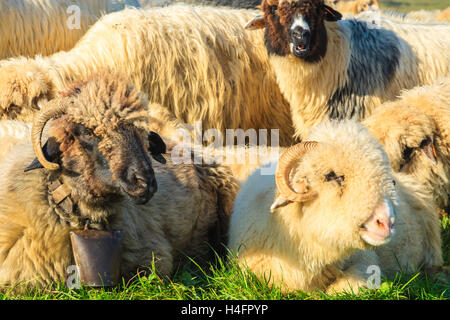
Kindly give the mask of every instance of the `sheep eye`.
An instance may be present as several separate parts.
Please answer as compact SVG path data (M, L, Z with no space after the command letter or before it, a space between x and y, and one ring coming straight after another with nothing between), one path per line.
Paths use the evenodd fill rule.
M334 171L332 171L325 176L326 180L327 181L331 181L336 179L337 177Z
M277 6L269 6L270 13L273 15L277 14Z
M421 142L420 147L422 149L424 148L431 143L431 139L428 137L426 138Z
M406 161L404 162L408 162L410 159L411 155L413 151L413 148L407 147L407 146L403 149L402 158Z
M326 181L328 182L332 181L336 181L339 185L342 185L342 183L345 179L345 176L337 176L333 170L326 175L325 176Z
M396 181L394 180L392 181L394 186L396 186Z

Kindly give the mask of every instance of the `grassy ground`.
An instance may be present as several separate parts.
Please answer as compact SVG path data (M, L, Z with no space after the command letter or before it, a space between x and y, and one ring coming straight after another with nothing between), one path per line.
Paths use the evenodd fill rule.
M450 0L392 0L379 0L381 8L386 10L407 11L412 11L424 9L425 10L431 10L442 9L446 8L450 6Z
M152 273L145 277L137 277L132 281L116 288L110 289L96 289L84 287L76 290L70 290L60 283L56 289L42 290L33 289L19 295L15 295L9 292L0 293L0 299L77 300L168 300L271 300L296 300L309 299L354 300L411 300L435 300L450 299L450 285L428 278L421 273L405 275L399 275L393 279L383 279L379 290L364 290L357 295L350 293L346 293L335 295L328 295L322 292L311 293L297 292L283 295L279 288L269 286L265 283L258 280L255 276L232 263L224 263L220 261L215 265L210 267L210 270L202 270L196 267L187 267L178 271L172 280L162 279ZM444 258L446 266L450 264L450 220L448 217L441 220Z

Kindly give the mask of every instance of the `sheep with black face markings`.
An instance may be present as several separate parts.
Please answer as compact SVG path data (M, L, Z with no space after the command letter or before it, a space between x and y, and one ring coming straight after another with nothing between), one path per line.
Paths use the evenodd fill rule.
M392 174L388 158L382 147L369 133L365 127L353 120L347 120L340 123L326 122L314 128L308 140L289 149L279 158L276 176L254 174L247 179L236 198L231 218L229 236L229 248L237 254L237 260L240 265L247 267L261 279L270 279L270 283L282 286L283 291L298 290L311 291L317 289L332 292L367 287L368 268L373 265L379 267L384 275L391 276L402 267L404 271L413 271L420 266L429 267L442 264L442 255L439 220L427 198L419 197L420 189L408 176Z
M408 25L384 20L378 28L364 21L348 20L341 20L341 14L328 6L321 0L263 0L262 5L263 15L251 20L246 27L250 29L265 28L265 43L282 92L290 104L296 137L306 137L309 128L327 118L334 119L363 119L382 103L396 98L402 89L409 89L415 86L430 84L439 78L450 75L450 37L450 25Z
M105 16L93 26L71 51L58 53L48 57L31 59L20 58L0 61L0 119L15 119L29 121L38 108L36 101L42 98L50 99L65 88L71 81L81 81L102 70L111 70L127 78L139 89L148 95L150 101L165 106L176 119L191 125L196 121L202 121L203 130L214 128L224 133L226 129L280 129L280 145L287 146L294 142L289 106L280 91L264 45L262 32L248 33L241 27L255 14L255 10L233 9L179 5L165 8L153 8L146 10L128 9Z
M363 121L373 136L382 144L388 154L393 170L410 175L415 178L416 182L426 187L438 208L444 209L449 206L450 182L450 77L439 81L432 85L419 87L403 92L399 99L382 105L368 118Z
M32 142L17 144L1 162L0 172L0 285L14 285L25 282L31 285L46 285L53 281L63 281L68 267L74 264L69 236L70 231L88 226L95 229L124 229L121 259L121 275L127 278L136 273L139 267L149 267L154 259L157 272L163 276L170 275L179 262L190 256L202 263L211 258L210 246L220 251L220 242L225 243L225 232L237 185L228 169L214 165L174 165L170 159L163 159L165 146L158 135L145 130L148 124L148 101L142 93L116 76L103 75L75 86L68 93L49 102L33 123ZM41 147L42 131L47 122L53 119L49 124L47 142ZM166 164L151 162L151 157Z

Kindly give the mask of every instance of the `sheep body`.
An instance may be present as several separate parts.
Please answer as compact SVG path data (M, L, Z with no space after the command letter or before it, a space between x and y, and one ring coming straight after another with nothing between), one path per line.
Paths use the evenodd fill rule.
M0 121L0 159L3 159L15 145L20 143L24 141L24 139L29 137L31 132L31 128L30 124L28 124L18 121L8 120Z
M293 132L288 104L280 92L263 43L263 35L259 32L253 33L247 32L241 27L255 14L254 10L180 6L139 10L128 9L107 15L94 25L79 43L71 51L58 53L46 58L26 59L15 59L0 62L0 88L3 93L0 97L0 117L29 120L35 111L35 97L51 97L73 80L81 80L103 69L112 70L125 76L149 96L149 100L164 106L180 121L193 125L195 121L201 121L204 129L215 128L223 132L227 129L280 129L280 145L291 145ZM11 106L20 106L20 114L10 112Z
M124 9L126 5L140 6L135 0L97 0L93 1L79 0L75 1L71 0L5 0L0 2L0 18L2 22L0 26L0 60L16 56L23 56L32 57L38 54L49 55L62 50L69 50L102 15ZM78 6L80 10L79 19L79 26L75 24L73 29L67 24L77 22L73 19L75 12L67 9L72 6Z
M445 208L449 205L450 183L450 131L449 127L450 119L450 78L444 78L429 86L421 86L403 92L399 99L381 105L371 116L364 120L364 124L368 127L373 136L382 144L389 156L392 168L396 171L402 171L414 177L418 183L425 186L439 208ZM428 157L425 149L428 139L436 149L436 163L433 163L433 155L428 150ZM405 160L405 153L408 148L411 152Z
M356 15L352 17L356 20L360 20L365 21L372 24L376 26L375 27L379 24L381 20L388 20L396 23L411 24L439 25L446 24L445 22L432 20L433 21L426 21L420 20L410 17L404 13L393 11L381 11L373 12L367 11Z
M271 206L278 192L274 176L252 174L243 185L235 201L230 224L229 247L236 255L240 265L247 267L259 277L277 286L281 284L283 291L298 290L310 291L316 289L332 291L353 290L367 286L368 270L369 266L379 266L384 275L391 275L400 268L397 259L401 267L414 270L423 264L428 266L442 263L439 222L426 198L421 198L420 188L407 176L395 175L395 181L399 183L394 190L388 159L382 148L361 124L347 121L343 124L327 123L317 126L308 139L319 141L319 146L305 155L295 170L304 174L312 189L319 193L319 198L303 203L295 202L271 212ZM396 230L389 243L370 249L361 244L358 233L363 213L373 207L380 197L389 197L393 204ZM338 174L346 174L341 193L336 192L337 185L324 183L320 176L317 181L314 175L328 172L331 167Z

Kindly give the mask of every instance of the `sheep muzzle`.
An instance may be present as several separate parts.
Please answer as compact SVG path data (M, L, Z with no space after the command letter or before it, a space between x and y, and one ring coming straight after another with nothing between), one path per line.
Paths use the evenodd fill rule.
M360 235L363 240L370 245L375 246L383 245L389 241L394 231L395 216L391 201L386 198L378 204L373 213L361 226Z

